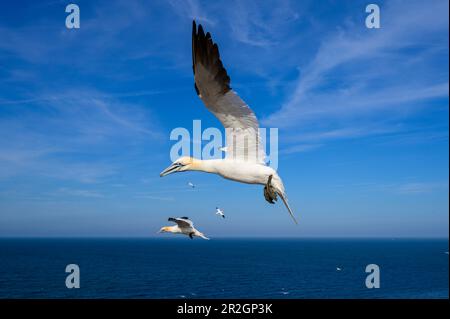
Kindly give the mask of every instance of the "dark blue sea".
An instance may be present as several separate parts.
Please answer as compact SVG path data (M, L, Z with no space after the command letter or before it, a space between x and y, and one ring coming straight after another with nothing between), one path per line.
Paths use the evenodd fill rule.
M215 239L208 241L183 238L166 238L162 239L0 239L0 298L449 298L449 269L448 240L429 240L309 239ZM65 285L65 267L69 264L77 264L80 269L80 289L67 289ZM365 270L367 264L377 264L380 269L380 288L368 289L365 284L367 274Z

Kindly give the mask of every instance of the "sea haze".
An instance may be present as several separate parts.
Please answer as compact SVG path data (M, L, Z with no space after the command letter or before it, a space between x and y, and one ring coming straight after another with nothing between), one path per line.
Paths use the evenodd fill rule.
M448 239L233 239L191 240L187 238L168 237L161 239L0 239L0 298L449 298ZM80 289L67 289L65 285L66 276L65 269L67 264L76 264L80 266L81 285ZM377 264L380 268L381 288L368 290L365 285L366 274L365 267L369 264Z

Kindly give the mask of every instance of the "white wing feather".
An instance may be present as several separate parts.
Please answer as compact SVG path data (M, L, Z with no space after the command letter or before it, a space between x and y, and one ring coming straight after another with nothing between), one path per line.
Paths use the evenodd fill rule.
M201 25L197 28L195 22L193 24L192 45L193 67L196 92L208 109L215 115L225 128L226 134L226 159L242 160L264 164L265 160L265 154L263 146L261 142L259 131L259 124L254 112L248 106L230 87L230 79L225 69L222 64L217 44L213 42L209 33L205 34Z

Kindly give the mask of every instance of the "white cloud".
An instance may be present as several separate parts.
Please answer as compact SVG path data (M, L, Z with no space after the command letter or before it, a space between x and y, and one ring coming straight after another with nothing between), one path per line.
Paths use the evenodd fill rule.
M279 110L264 118L262 122L266 126L274 126L289 129L295 128L300 140L302 135L314 135L316 140L332 138L345 138L384 132L360 129L366 126L380 126L395 128L395 119L406 118L412 113L429 106L426 101L437 98L448 98L448 72L438 64L445 63L445 57L448 53L448 3L444 1L416 2L402 2L396 1L387 3L382 9L382 28L378 30L368 30L356 22L325 37L316 54L309 64L300 68L300 75L291 95Z
M323 145L321 144L300 144L296 145L290 146L281 150L280 153L282 155L293 154L306 152L314 150L321 147Z
M0 179L21 175L43 176L55 179L65 179L87 183L95 183L118 172L117 164L112 159L123 154L123 149L115 147L119 142L123 147L137 145L142 145L147 142L156 143L162 135L157 121L152 112L145 106L123 102L116 98L100 92L80 88L56 93L42 93L28 99L0 103L0 107L17 116L3 116L0 120ZM91 159L86 160L86 154L90 154Z
M199 1L193 0L169 0L168 2L172 8L180 17L184 18L188 18L192 20L196 19L195 20L200 23L204 23L210 25L216 25L216 20L211 18Z
M104 195L96 191L92 190L78 189L64 188L60 188L57 193L58 196L63 195L65 195L77 197L99 198L105 197L104 196Z
M394 191L400 194L409 195L414 195L418 194L431 193L436 191L440 191L448 189L448 183L442 183L422 182L409 182L411 183L406 183L394 186Z

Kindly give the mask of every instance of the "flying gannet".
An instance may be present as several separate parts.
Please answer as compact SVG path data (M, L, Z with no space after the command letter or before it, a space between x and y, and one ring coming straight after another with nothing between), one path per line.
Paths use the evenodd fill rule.
M167 232L177 234L183 234L189 236L192 240L194 236L204 238L202 239L210 240L205 235L194 228L193 223L188 217L183 217L175 218L169 217L168 221L174 222L177 224L173 226L168 226L162 227L159 231L159 233Z
M224 212L220 209L221 208L216 207L216 215L218 215L222 217L223 218L225 218Z
M202 25L197 26L193 20L192 43L192 54L195 90L197 94L211 113L216 116L225 128L226 134L226 154L225 159L202 160L184 156L178 159L160 173L161 177L177 172L192 171L199 171L217 174L227 179L243 183L264 185L264 198L273 205L279 194L295 223L297 222L289 205L282 180L274 169L266 165L264 148L259 135L259 124L254 112L249 107L230 87L230 79L221 61L217 44L213 42L209 32L205 34Z

